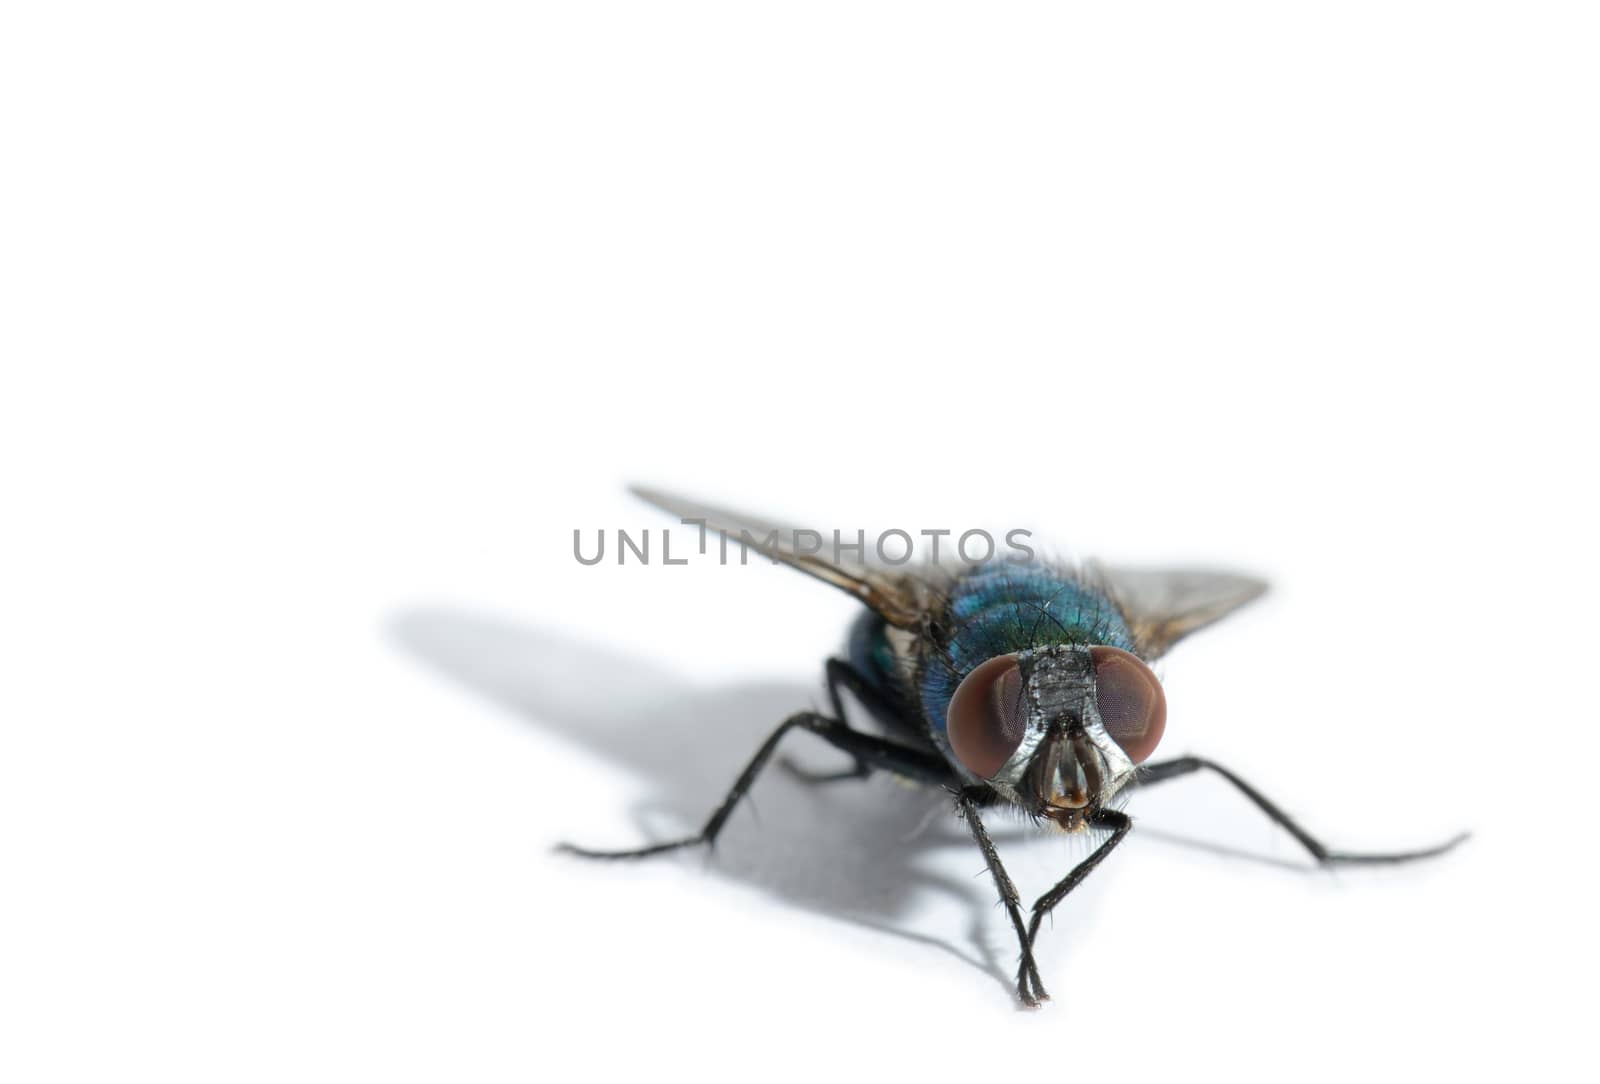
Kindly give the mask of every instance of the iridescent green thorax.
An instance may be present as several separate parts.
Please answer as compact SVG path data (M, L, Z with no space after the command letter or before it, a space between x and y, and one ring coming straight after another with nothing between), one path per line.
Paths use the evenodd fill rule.
M1037 564L1020 565L996 562L975 567L957 580L950 591L948 640L941 649L929 645L938 655L924 660L918 692L924 712L936 739L944 735L949 700L963 677L988 658L1043 646L1059 644L1107 645L1133 651L1132 637L1120 611L1105 593L1073 570Z

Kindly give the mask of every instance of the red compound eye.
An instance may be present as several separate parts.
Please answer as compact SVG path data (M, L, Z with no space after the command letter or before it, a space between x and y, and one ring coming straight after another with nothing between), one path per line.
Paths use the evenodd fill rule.
M998 773L1020 744L1026 728L1027 716L1023 680L1015 655L1005 655L989 659L970 672L961 682L952 697L947 714L949 740L955 757L974 775L987 779Z
M1136 764L1144 761L1153 753L1163 734L1166 715L1165 695L1159 681L1147 665L1131 653L1110 646L1097 646L1090 649L1095 668L1097 704L1103 725L1109 734Z

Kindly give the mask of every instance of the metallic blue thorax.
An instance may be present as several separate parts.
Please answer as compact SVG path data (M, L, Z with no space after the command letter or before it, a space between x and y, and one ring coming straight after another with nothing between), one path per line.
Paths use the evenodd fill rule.
M1120 611L1104 593L1068 569L1035 564L1023 565L995 562L964 571L951 587L946 622L948 640L942 646L926 644L916 688L908 691L918 700L933 736L943 745L947 707L957 685L973 668L992 657L1052 644L1102 644L1133 651L1132 637ZM856 667L886 688L905 688L881 622L868 614L852 634L851 654Z
M946 665L934 660L924 667L918 692L931 729L940 737L945 730L947 705L962 677L985 660L999 655L1055 644L1103 644L1133 651L1133 640L1122 614L1107 596L1068 570L1035 564L1019 565L997 562L975 568L958 581L951 593L950 616L953 633L944 653Z

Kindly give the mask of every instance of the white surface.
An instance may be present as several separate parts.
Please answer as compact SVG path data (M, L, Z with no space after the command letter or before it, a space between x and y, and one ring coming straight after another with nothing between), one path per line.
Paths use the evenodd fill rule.
M8 1080L696 1079L1044 1074L1053 1079L1503 1078L1572 1064L1593 1002L1593 392L1596 211L1594 15L1582 5L900 5L838 4L100 6L9 8L0 32L3 562L0 705L0 1074ZM1060 912L1039 953L1054 1004L1027 1014L1009 996L1014 945L975 855L934 799L881 781L811 794L767 778L715 857L598 868L550 854L556 839L621 845L695 824L771 725L819 695L818 668L853 612L851 601L779 568L577 566L571 530L666 525L621 492L630 477L829 528L1025 526L1081 555L1220 563L1269 574L1275 594L1169 657L1169 752L1202 751L1232 765L1340 846L1409 846L1471 826L1477 837L1449 860L1408 869L1312 875L1179 843L1176 835L1299 865L1297 850L1215 780L1192 779L1136 800L1140 831ZM1005 856L1030 900L1083 851L1005 827Z

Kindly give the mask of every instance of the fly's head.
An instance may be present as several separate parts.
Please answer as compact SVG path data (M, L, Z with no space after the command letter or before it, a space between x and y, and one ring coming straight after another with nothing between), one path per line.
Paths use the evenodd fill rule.
M1153 753L1165 726L1165 698L1161 685L1143 661L1127 651L1104 645L1053 645L988 659L966 675L951 698L947 716L951 752L967 772L1034 816L1050 820L1066 830L1077 830L1133 778L1137 766Z

